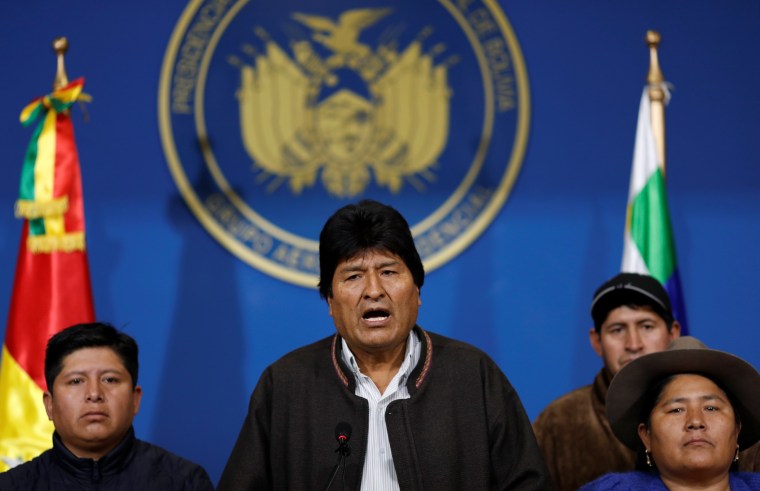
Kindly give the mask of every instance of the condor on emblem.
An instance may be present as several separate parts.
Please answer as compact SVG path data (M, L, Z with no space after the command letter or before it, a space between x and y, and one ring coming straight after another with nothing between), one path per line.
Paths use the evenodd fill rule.
M450 260L475 240L491 222L508 197L521 166L527 139L529 111L527 76L518 42L501 8L493 1L354 3L337 0L261 2L251 1L195 0L183 12L166 51L160 83L159 118L163 146L172 175L185 201L204 227L232 253L263 272L300 285L316 287L318 272L317 237L324 220L338 207L367 196L393 205L407 217L427 270L432 270Z

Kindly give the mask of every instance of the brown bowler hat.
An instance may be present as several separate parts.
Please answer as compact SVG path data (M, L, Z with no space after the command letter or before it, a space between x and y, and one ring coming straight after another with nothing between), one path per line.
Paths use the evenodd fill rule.
M645 394L654 383L667 376L679 374L696 374L706 376L729 393L732 399L734 412L738 415L742 425L738 440L741 449L745 449L760 440L760 373L749 363L738 357L726 352L709 349L695 337L685 336L674 340L665 351L648 354L632 361L621 369L612 380L607 394L606 411L610 425L617 438L627 446L635 450L639 447L638 424L647 417L642 414Z

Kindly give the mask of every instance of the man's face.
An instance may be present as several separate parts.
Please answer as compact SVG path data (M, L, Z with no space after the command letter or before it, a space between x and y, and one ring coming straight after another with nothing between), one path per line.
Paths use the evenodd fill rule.
M610 311L599 332L591 328L589 334L592 347L603 360L606 368L613 376L625 365L634 359L646 354L665 350L671 341L680 335L680 325L675 321L669 332L665 320L649 307L632 308L627 306L620 306Z
M419 288L415 285L411 272L402 259L390 253L379 251L367 251L367 252L339 263L333 276L332 285L333 296L327 299L330 313L340 335L345 339L355 356L359 358L366 354L373 355L393 352L404 347L407 338L417 319L418 309L421 304Z
M78 457L98 459L114 448L127 433L138 410L142 393L139 386L133 388L132 379L119 357L112 349L106 347L82 348L64 357L62 371L54 380L52 391L45 392L43 399L47 414L66 447Z

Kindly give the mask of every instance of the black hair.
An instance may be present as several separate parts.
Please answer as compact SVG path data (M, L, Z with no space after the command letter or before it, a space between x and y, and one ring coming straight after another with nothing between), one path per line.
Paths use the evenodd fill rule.
M324 300L332 296L332 282L335 270L340 262L353 258L362 253L370 251L381 251L393 254L401 258L411 272L415 284L420 290L424 282L424 268L412 236L408 223L398 211L391 207L373 200L363 200L358 203L344 206L335 212L326 222L320 234L319 245L320 276L318 285L320 295Z
M107 347L119 356L125 368L132 378L133 389L137 384L139 366L138 359L138 346L135 340L127 334L119 331L110 324L99 322L73 325L59 332L50 338L46 346L44 372L48 390L52 394L54 381L62 370L65 357L74 352L86 348Z
M651 427L651 414L655 407L661 399L663 393L668 385L679 375L685 375L685 373L676 373L663 376L653 382L642 397L642 401L641 412L638 419L639 423L643 423L647 429ZM736 410L736 399L720 384L707 374L701 373L693 373L711 381L721 390L725 393L734 413L735 421L737 425L741 424L739 414ZM653 468L646 464L645 448L643 442L639 442L639 447L636 452L635 469L641 471L649 471ZM734 461L731 467L731 471L737 470L737 465ZM651 463L656 467L656 461Z
M597 333L601 333L601 328L607 319L609 313L618 308L624 306L634 310L638 310L646 308L650 309L664 321L669 332L671 331L675 320L672 315L654 302L650 303L626 300L621 302L610 303L608 307L602 312L595 312L596 315L592 315L594 322L594 326Z

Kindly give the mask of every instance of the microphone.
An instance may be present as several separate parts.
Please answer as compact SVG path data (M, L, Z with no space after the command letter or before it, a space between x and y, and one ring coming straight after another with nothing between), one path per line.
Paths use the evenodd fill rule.
M350 455L351 451L350 447L348 444L352 432L352 428L350 424L346 422L339 422L335 428L335 437L338 443L338 447L335 451L338 455L338 461L332 471L328 482L325 491L329 491L330 488L339 470L343 470L343 479L345 479L345 458Z
M347 446L348 442L350 439L352 431L352 428L350 424L346 422L340 422L336 425L335 432L335 437L340 447Z

